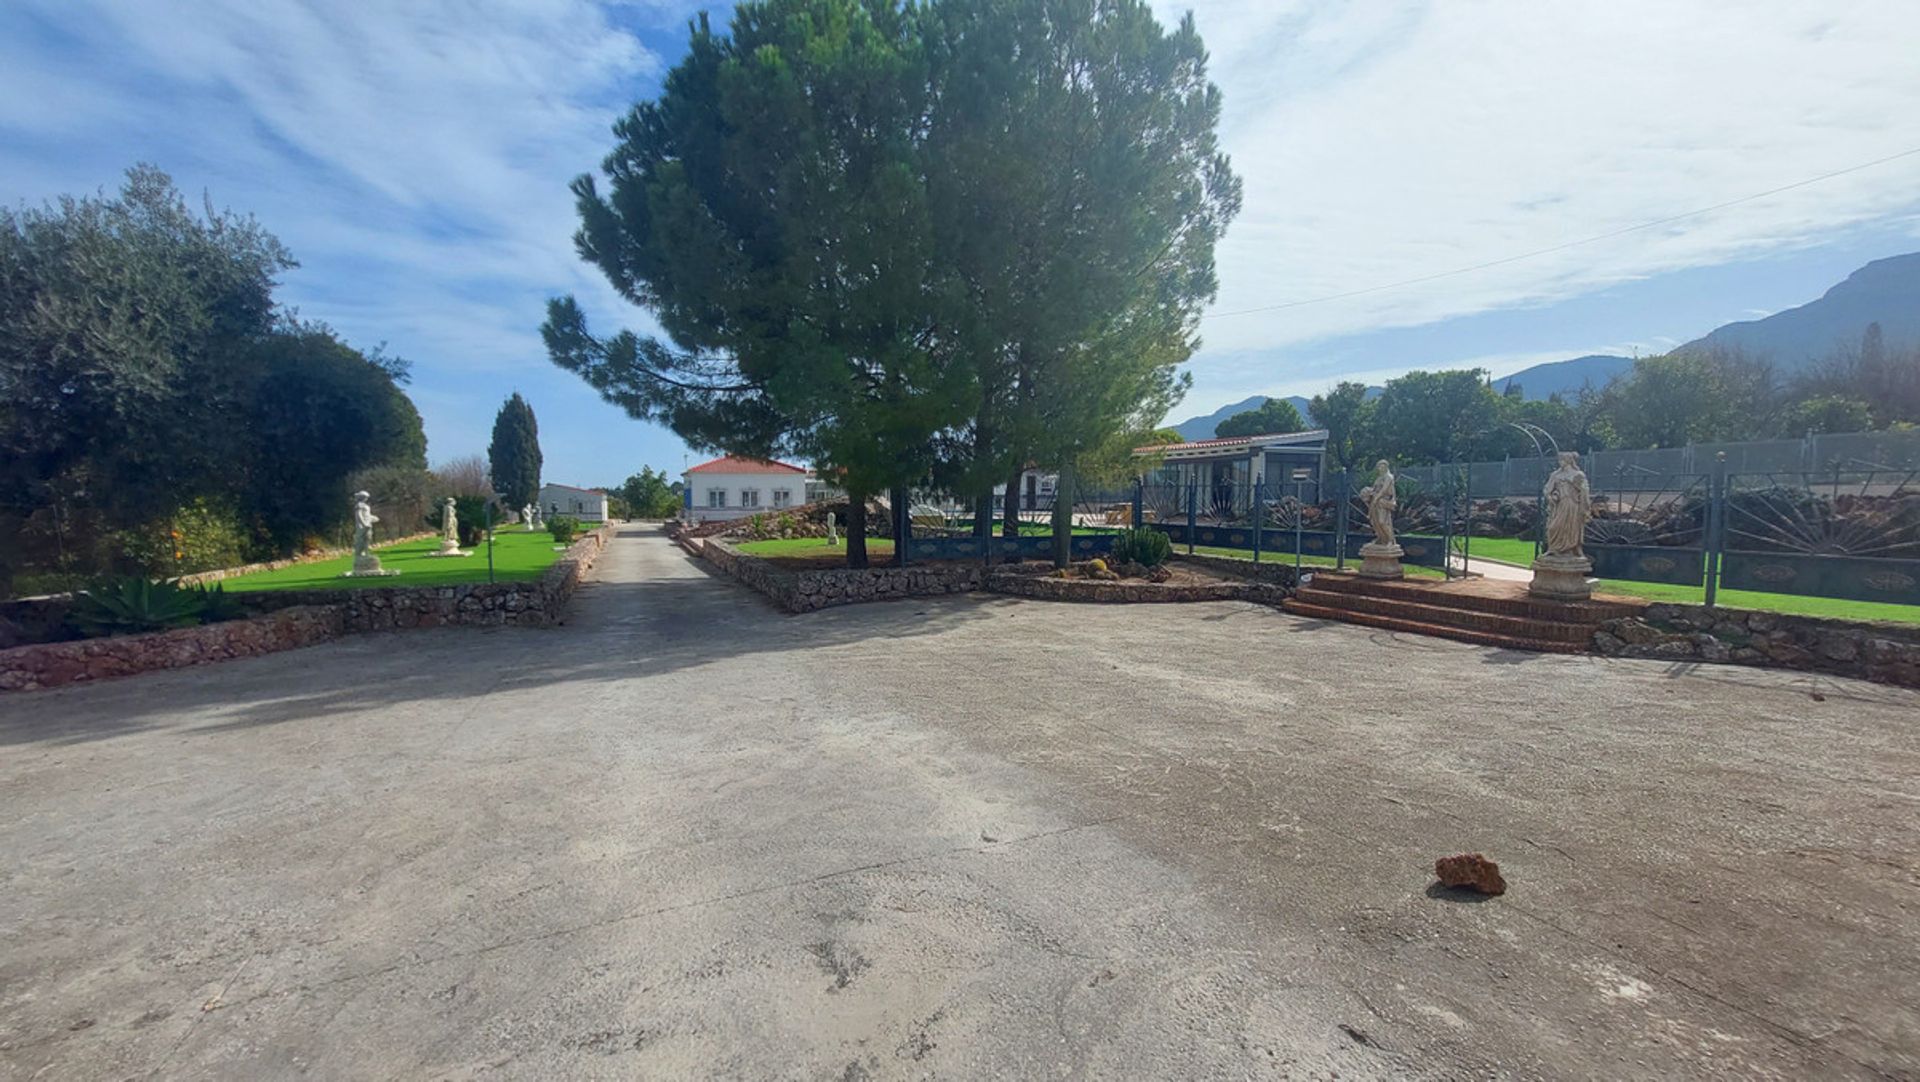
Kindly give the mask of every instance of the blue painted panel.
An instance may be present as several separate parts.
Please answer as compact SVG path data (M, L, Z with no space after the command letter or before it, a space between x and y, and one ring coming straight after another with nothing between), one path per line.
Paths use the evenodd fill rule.
M1593 574L1600 578L1696 586L1704 584L1704 553L1701 549L1672 546L1638 546L1588 543L1583 549L1594 564Z
M1403 550L1402 563L1439 569L1446 566L1444 540L1442 536L1407 535L1397 538ZM1361 544L1371 541L1371 535L1366 535Z
M1048 535L1033 534L1010 538L993 538L984 545L978 538L910 538L908 545L909 562L935 560L965 560L982 558L989 546L996 560L1004 560L1016 557L1024 559L1051 557L1053 539ZM1074 536L1071 549L1076 559L1087 559L1111 551L1114 539L1112 534Z
M1720 586L1726 588L1911 605L1920 604L1920 560L1888 559L1818 555L1728 552L1722 555Z

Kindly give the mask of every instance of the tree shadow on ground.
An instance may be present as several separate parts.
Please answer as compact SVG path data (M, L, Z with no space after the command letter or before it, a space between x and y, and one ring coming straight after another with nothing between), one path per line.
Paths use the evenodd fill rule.
M0 745L81 743L169 728L203 735L417 703L458 704L497 692L583 682L606 683L665 674L735 658L943 633L982 618L1005 602L983 595L911 598L830 609L798 617L781 614L761 595L727 579L679 571L671 576L633 582L588 580L576 594L565 623L553 628L450 628L357 634L323 645L254 658L8 697L0 714Z

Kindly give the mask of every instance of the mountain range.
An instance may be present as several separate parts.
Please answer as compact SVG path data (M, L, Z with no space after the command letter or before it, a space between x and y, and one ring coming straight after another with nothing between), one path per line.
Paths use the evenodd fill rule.
M1677 348L1675 352L1706 348L1738 350L1753 357L1772 361L1779 373L1790 376L1842 348L1858 344L1868 324L1879 322L1884 340L1889 347L1920 345L1920 252L1871 261L1809 303L1754 320L1729 323ZM1597 388L1632 369L1633 357L1597 354L1535 365L1492 381L1497 391L1516 383L1528 399L1542 399L1554 394L1573 394L1588 384ZM1211 438L1219 422L1237 413L1259 408L1269 396L1257 395L1208 414L1170 426L1188 440ZM1312 421L1305 397L1287 396L1305 419Z

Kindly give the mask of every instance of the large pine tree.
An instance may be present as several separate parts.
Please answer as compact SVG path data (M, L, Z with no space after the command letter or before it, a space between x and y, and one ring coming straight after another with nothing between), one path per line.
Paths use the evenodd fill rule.
M542 458L538 440L537 422L531 406L515 391L502 406L495 420L489 452L490 474L493 486L512 510L531 504L538 496Z

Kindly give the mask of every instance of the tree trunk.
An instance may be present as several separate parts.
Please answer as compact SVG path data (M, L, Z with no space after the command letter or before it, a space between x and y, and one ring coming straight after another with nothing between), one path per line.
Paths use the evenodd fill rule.
M892 527L891 531L894 547L894 565L904 567L907 563L908 545L911 534L911 521L910 490L904 487L891 489L892 519Z
M1006 487L1006 495L1003 505L1003 519L1002 536L1010 538L1019 536L1019 502L1021 498L1020 484L1024 470L1016 467L1009 477Z
M1053 562L1056 568L1066 568L1070 562L1073 519L1074 478L1071 466L1065 466L1058 472L1052 517Z
M849 491L847 518L845 525L847 568L864 569L868 567L868 559L866 542L867 526L866 494Z
M993 518L992 495L990 490L976 497L974 507L973 536L982 541L990 540L992 536Z

